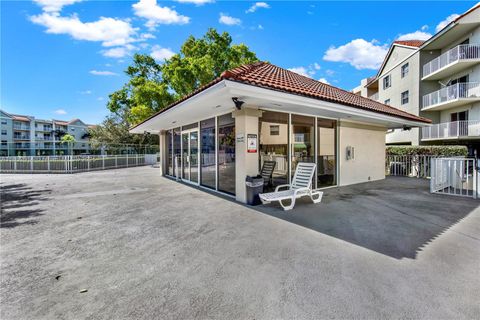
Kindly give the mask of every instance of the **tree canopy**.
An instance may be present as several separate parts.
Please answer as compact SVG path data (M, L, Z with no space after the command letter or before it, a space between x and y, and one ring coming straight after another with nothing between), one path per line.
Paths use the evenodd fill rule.
M63 142L67 142L71 143L75 142L75 137L72 135L67 133L62 136L60 141Z
M232 45L232 37L226 32L220 34L214 29L210 29L202 38L189 37L181 47L180 52L161 63L157 62L151 56L142 54L135 54L132 63L126 70L129 80L123 87L110 95L107 107L115 115L105 120L104 124L121 123L128 133L128 126L139 123L156 112L164 108L176 100L192 92L196 89L218 77L224 71L241 65L258 61L256 55L244 44Z

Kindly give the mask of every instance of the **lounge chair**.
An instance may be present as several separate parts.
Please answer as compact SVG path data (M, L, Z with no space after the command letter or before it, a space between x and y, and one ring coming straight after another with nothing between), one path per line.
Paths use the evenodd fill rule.
M273 184L273 174L276 164L276 162L274 161L266 161L268 160L264 161L261 169L260 174L264 179L266 185L268 186L272 186Z
M312 179L315 172L316 165L313 163L298 162L295 173L291 184L281 185L276 187L275 192L259 194L259 196L263 204L267 204L273 201L278 201L284 210L290 210L294 207L296 199L305 196L309 196L314 203L320 203L324 192L312 190ZM290 205L284 205L283 200L290 200ZM288 187L287 190L280 191L280 189Z

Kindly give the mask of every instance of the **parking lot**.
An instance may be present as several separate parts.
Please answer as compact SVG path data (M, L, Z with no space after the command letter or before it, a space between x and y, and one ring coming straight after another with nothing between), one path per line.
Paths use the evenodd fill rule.
M427 180L396 178L347 187L327 189L322 204L314 205L305 200L299 201L293 211L285 212L274 206L248 207L205 191L160 177L157 169L148 166L124 169L66 175L1 175L0 180L2 206L0 235L2 319L154 319L228 318L233 319L405 318L442 319L473 319L480 315L480 212L477 200L428 194Z

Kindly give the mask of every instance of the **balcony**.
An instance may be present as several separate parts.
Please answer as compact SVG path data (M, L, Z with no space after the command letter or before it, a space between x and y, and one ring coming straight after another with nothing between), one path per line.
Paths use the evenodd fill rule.
M460 45L453 48L423 66L423 76L422 80L439 80L448 76L456 73L461 70L480 62L480 44L467 44L463 45Z
M423 96L422 111L435 111L442 110L475 102L480 101L480 83L474 82L467 83L459 83L445 87L439 90Z
M375 93L369 96L368 98L372 100L378 101L379 97L378 91L377 93Z
M30 127L29 126L17 125L13 125L13 129L15 130L30 131Z
M480 120L468 120L462 121L449 122L437 124L427 127L422 128L422 141L427 140L453 139L466 138L480 138Z
M14 135L13 139L16 140L30 140L30 136L26 135Z

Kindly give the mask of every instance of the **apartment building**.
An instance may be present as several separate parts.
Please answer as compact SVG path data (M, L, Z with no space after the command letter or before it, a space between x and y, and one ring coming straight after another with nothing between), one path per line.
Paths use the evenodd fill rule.
M93 126L86 124L79 119L74 119L70 121L56 120L55 119L49 120L37 119L32 116L10 114L0 109L1 126L0 139L1 139L0 152L0 156L28 156L51 155L78 154L89 153L89 144L88 129ZM75 137L75 143L69 145L60 142L61 137L67 133Z
M390 48L376 76L362 81L360 86L354 89L354 93L365 96L416 115L431 119L434 125L421 128L407 128L392 130L386 135L387 145L421 145L444 144L467 145L472 153L475 149L480 155L480 5L476 5L446 26L436 34L426 41L413 40L403 41L395 41Z

